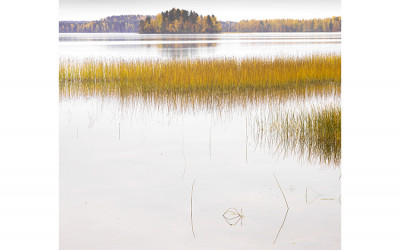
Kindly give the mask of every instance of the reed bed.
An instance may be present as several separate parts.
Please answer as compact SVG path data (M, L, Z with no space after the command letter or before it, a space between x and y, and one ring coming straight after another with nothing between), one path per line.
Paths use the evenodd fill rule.
M341 55L313 55L305 57L275 58L251 58L239 60L234 58L214 59L205 59L138 61L114 60L109 61L89 59L79 62L71 60L62 60L59 65L59 83L60 99L86 98L115 99L124 106L130 104L141 107L153 107L181 112L201 110L214 111L224 113L238 106L246 109L253 107L265 108L272 104L282 104L288 101L305 102L311 97L340 99L341 85ZM254 137L258 145L267 144L285 153L293 152L310 160L317 160L321 163L340 165L340 137L340 106L329 106L314 107L311 111L295 112L277 111L273 117L265 121L261 119L254 122Z
M277 95L292 96L323 94L334 91L340 93L341 71L341 55L314 55L313 56L270 59L262 58L252 58L239 60L234 58L214 59L196 59L163 61L159 60L153 61L137 61L115 60L109 61L89 59L79 62L68 60L62 60L59 65L60 98L83 97L99 96L104 97L118 97L122 99L136 95L147 96L186 94L200 93L206 97L214 94L227 95L238 93L250 93L261 91L266 95L273 96Z
M253 131L254 139L258 145L267 145L276 152L285 155L292 153L301 159L305 159L311 162L318 162L323 165L327 165L340 166L341 154L341 108L337 105L326 105L328 106L312 107L310 110L297 112L296 111L276 112L266 120L260 119L256 119L254 124L255 128Z

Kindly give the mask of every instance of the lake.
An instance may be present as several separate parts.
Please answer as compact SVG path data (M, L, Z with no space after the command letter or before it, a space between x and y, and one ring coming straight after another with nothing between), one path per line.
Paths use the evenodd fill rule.
M307 113L313 107L340 106L340 94L332 94L273 102L255 96L253 101L222 97L211 104L189 98L184 100L134 98L123 101L117 97L60 98L60 250L147 249L319 249L340 249L341 236L341 177L340 162L334 162L321 155L282 146L282 141L263 132L262 124L268 124L270 117L286 112ZM78 61L89 58L99 60L163 60L197 58L299 57L316 54L341 54L341 33L238 33L175 35L102 34L60 34L60 60L70 59Z
M59 38L60 42L60 58L67 58L79 59L90 58L121 58L131 60L146 60L180 58L204 58L233 57L237 58L252 57L300 56L308 55L318 53L333 53L340 54L341 48L341 33L233 33L211 34L180 34L176 35L172 34L148 34L126 33L61 33Z

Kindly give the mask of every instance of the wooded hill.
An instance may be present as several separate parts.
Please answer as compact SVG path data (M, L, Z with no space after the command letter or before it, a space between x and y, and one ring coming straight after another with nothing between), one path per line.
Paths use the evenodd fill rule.
M156 18L147 17L145 20L140 21L140 25L139 30L140 33L214 33L221 32L221 24L217 20L217 18L213 15L202 16L193 11L182 10L173 8L169 11L162 12L156 16Z

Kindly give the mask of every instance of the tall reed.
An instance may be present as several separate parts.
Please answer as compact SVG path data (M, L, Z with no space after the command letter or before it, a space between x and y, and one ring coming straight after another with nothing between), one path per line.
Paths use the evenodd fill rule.
M341 56L335 55L315 55L306 57L294 57L271 59L259 58L237 59L233 58L215 59L196 59L163 61L159 60L151 61L137 61L115 60L109 61L88 59L82 62L75 62L71 60L64 60L59 63L59 71L60 97L93 96L115 96L124 97L136 94L160 93L164 94L189 93L204 91L208 93L225 93L252 91L261 91L274 92L299 90L299 93L319 91L323 93L325 84L336 84L336 88L340 88L341 76Z

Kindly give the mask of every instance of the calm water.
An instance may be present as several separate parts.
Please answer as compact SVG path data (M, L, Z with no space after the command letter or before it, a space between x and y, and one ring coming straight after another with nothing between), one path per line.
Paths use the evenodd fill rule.
M258 145L252 130L255 118L286 109L306 110L313 104L340 104L340 97L332 97L321 99L309 99L301 102L270 105L263 102L247 106L229 106L221 110L210 110L203 107L192 107L185 112L173 109L163 103L151 104L139 101L122 106L118 99L72 99L60 101L60 249L68 250L111 249L340 249L340 168L301 160L294 154L283 155ZM86 57L139 59L236 56L234 57L293 55L304 55L315 52L340 53L340 34L273 34L166 35L110 34L60 34L60 56L81 59ZM227 221L223 216L224 212L231 207L241 211L244 217ZM290 208L288 213L285 200L273 175L278 179Z
M133 33L129 34L113 33L109 34L101 33L84 34L74 33L69 34L60 34L60 58L67 58L79 59L88 58L119 58L140 60L182 58L199 58L232 57L240 58L249 57L303 56L315 53L340 53L341 49L341 33L234 33L212 34L182 34L178 35L164 34L137 34Z

